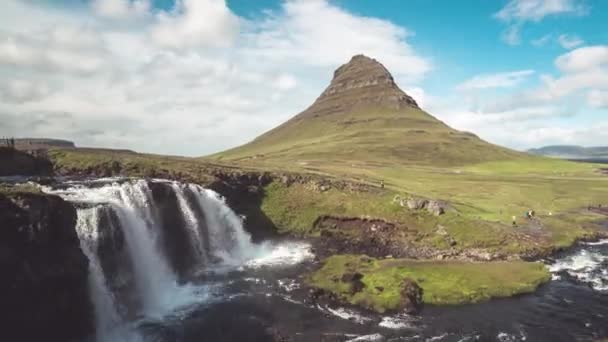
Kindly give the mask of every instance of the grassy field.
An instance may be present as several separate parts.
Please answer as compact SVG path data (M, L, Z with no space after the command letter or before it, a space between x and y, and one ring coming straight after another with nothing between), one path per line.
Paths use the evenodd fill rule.
M353 305L358 305L381 312L398 309L401 298L401 285L406 277L416 281L423 290L423 302L427 304L440 305L453 305L480 302L491 298L506 297L535 291L539 285L550 280L550 274L544 265L539 263L520 262L478 263L427 261L416 261L401 259L390 259L380 260L358 255L335 255L325 260L324 266L310 276L309 282L312 286L332 292ZM342 275L359 271L363 276L362 281L365 286L362 291L353 294L350 283L342 282Z

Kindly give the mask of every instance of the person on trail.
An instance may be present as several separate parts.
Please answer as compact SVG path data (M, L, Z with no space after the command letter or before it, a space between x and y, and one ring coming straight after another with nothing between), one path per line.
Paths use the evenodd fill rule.
M517 216L513 216L512 219L512 224L515 228L517 226L516 217Z
M385 184L384 185L384 180L381 180L380 183L381 188L384 188Z

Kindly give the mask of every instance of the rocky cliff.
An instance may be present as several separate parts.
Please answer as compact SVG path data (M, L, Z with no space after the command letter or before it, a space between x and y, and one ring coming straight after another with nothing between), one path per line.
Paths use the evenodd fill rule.
M41 194L13 192L9 194L0 194L0 273L2 277L0 284L0 320L2 327L2 339L8 341L79 341L93 331L93 310L89 299L87 282L88 270L88 261L79 246L79 240L75 230L76 212L74 207L60 198Z

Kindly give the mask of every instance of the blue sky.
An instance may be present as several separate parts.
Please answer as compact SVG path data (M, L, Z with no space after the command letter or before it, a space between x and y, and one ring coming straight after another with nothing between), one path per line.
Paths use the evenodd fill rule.
M199 156L243 143L296 114L310 104L329 82L334 69L357 53L367 54L385 64L405 91L416 98L425 110L458 129L469 130L494 143L520 149L550 144L608 145L608 2L596 0L511 0L497 1L369 0L181 0L5 0L0 17L0 135L58 137L72 139L81 145L131 148L139 151Z

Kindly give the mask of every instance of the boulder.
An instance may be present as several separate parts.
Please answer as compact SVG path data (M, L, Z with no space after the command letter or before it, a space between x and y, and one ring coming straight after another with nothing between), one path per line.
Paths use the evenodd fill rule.
M427 201L426 208L427 211L432 214L436 216L439 216L445 213L448 207L447 202L439 200L429 200L431 201Z
M360 280L364 277L361 273L356 272L354 273L346 273L342 276L341 281L347 283L351 284L350 290L351 294L354 294L359 292L365 288L365 284Z
M408 199L406 205L407 203L408 208L412 210L419 210L423 209L428 205L429 201L425 199L420 199L411 198L409 199Z
M415 281L410 278L405 278L401 285L401 306L406 313L414 313L418 312L422 305L423 290Z

